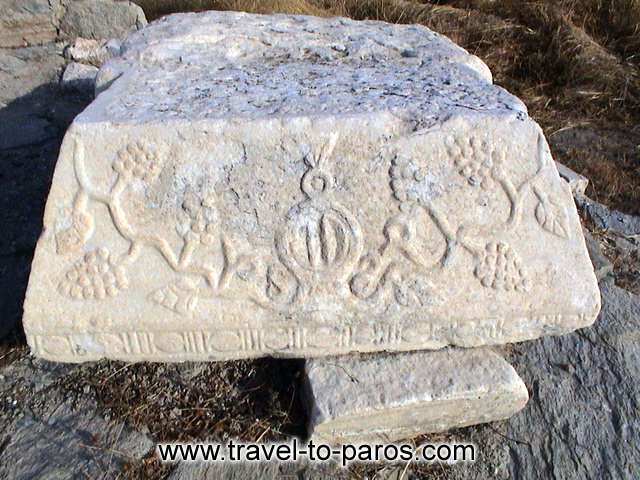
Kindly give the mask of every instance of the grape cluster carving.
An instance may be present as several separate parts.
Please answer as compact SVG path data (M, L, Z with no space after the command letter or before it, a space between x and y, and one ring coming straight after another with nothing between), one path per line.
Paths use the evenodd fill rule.
M189 232L186 233L195 241L207 246L212 245L216 239L215 235L217 230L218 214L214 195L208 195L204 198L200 198L196 194L189 192L185 196L182 206L189 218Z
M412 203L420 203L421 193L424 189L424 182L426 174L425 170L415 165L412 159L404 157L397 156L392 159L392 165L389 172L391 180L390 184L395 198L400 202L402 211L407 211Z
M114 170L125 177L130 177L139 179L148 183L154 180L159 174L162 168L162 158L157 152L140 142L135 142L129 144L118 152L113 165Z
M515 290L520 291L529 291L529 282L527 278L525 269L520 259L511 247L503 242L488 242L483 253L479 257L478 262L475 268L474 273L484 287L489 287L498 290L511 291Z
M476 137L465 139L450 136L446 140L446 146L448 154L453 160L459 174L466 179L471 186L482 188L484 190L488 190L494 187L494 178L498 173L504 161L505 154L489 144L486 140L482 140Z
M93 299L100 300L114 296L129 286L124 267L119 265L106 248L99 249L86 253L83 258L76 262L66 274L60 285L60 289L62 293L74 299Z

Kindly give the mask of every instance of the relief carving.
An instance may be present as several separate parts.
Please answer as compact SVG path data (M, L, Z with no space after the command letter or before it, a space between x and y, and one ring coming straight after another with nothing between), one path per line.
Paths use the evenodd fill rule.
M162 169L164 156L155 148L139 141L128 144L116 154L112 167L118 176L109 192L100 192L91 185L84 171L84 153L81 145L75 145L75 170L80 189L74 201L70 227L56 235L58 251L64 253L80 250L94 230L93 220L86 210L90 200L107 205L116 230L130 243L128 252L117 259L105 249L89 253L75 263L60 284L60 291L74 299L100 299L115 295L126 286L125 267L137 259L143 247L155 248L173 270L181 276L179 280L148 294L152 301L180 315L192 315L200 298L220 297L235 279L246 283L247 299L265 308L289 310L313 294L351 294L362 301L390 300L403 307L428 305L434 295L429 277L448 266L457 251L467 252L474 260L474 275L484 287L508 291L527 291L529 283L525 268L516 252L499 237L520 222L524 197L532 191L538 201L534 216L542 228L560 237L568 237L568 216L561 204L534 184L549 163L547 148L541 133L538 144L538 171L521 185L514 185L504 171L506 154L489 141L452 135L444 139L444 150L452 165L472 188L488 189L502 188L509 202L509 216L501 228L487 232L470 225L453 226L432 201L441 195L443 187L429 177L428 167L402 154L393 156L389 172L390 187L400 212L388 219L383 229L384 242L376 249L363 254L363 233L355 216L332 197L334 179L329 172L329 164L339 136L334 133L319 150L303 155L307 170L302 177L300 186L305 198L290 209L274 239L276 258L241 252L220 228L216 195L186 191L181 205L185 221L175 227L184 243L177 253L162 236L140 232L129 222L123 204L123 194L135 180L148 184L157 179ZM425 220L443 240L445 247L440 257L427 259L416 243L418 224L425 226ZM198 262L198 248L217 250L223 265L218 270Z
M146 183L151 183L158 175L162 168L162 159L157 152L151 149L143 143L138 141L128 145L117 153L117 157L112 166L114 170L118 173L125 179L136 178Z
M87 240L91 237L94 227L94 218L85 211L89 198L83 191L77 193L71 215L71 226L59 232L55 237L56 243L56 250L58 254L65 254L81 250Z
M568 221L568 215L565 207L552 196L546 194L538 188L534 188L534 192L538 200L538 204L535 210L535 216L539 224L546 230L562 238L569 238L570 233Z
M459 136L451 136L447 138L446 144L448 153L453 160L459 174L464 177L471 186L489 190L494 187L495 181L503 176L502 165L505 159L505 153L499 151L485 140L481 140L476 137L467 138L463 138Z
M474 271L475 276L479 279L484 287L488 287L499 290L512 291L510 290L525 291L529 291L529 282L523 265L520 259L510 246L502 242L489 242L486 246L485 251L477 260L477 264Z
M416 275L410 276L408 272L420 272L424 275L430 273L436 266L427 264L413 243L416 233L416 228L410 213L401 213L387 221L383 230L384 241L378 250L367 254L360 260L358 268L350 283L352 293L359 298L366 300L371 299L375 300L384 297L393 297L398 304L405 306L417 306L426 304L430 295L431 286L424 277L420 278ZM403 261L410 265L409 270L401 268Z
M108 262L117 273L127 265L135 262L144 247L155 248L175 272L184 276L180 281L153 292L149 297L155 302L180 314L191 314L206 287L216 293L228 286L231 277L239 270L246 260L245 256L237 255L217 226L217 213L214 197L200 198L188 191L183 200L182 207L188 220L186 229L180 229L183 240L183 246L176 252L163 236L141 232L129 222L123 204L123 195L134 180L148 184L157 178L162 169L163 157L156 149L141 142L130 143L118 152L111 168L118 174L109 192L101 192L92 185L84 171L84 148L77 141L75 145L74 164L76 177L80 186L74 205L73 218L82 217L89 199L103 204L108 208L114 226L120 235L129 242L129 251L116 261L109 255ZM223 268L219 272L195 262L194 253L200 245L208 247L215 246L222 251ZM73 269L60 284L61 290L77 299L100 298L89 294L78 295L78 289L69 283L76 274ZM90 258L86 257L73 268L82 269ZM61 239L67 237L69 233L63 230ZM207 286L201 289L198 278ZM104 248L98 252L107 252Z
M148 184L156 179L162 170L163 156L154 148L141 142L133 142L117 152L112 168L118 175L109 192L99 192L89 181L84 169L84 149L79 143L75 145L74 166L80 188L71 218L93 220L85 214L86 204L91 200L107 205L116 229L123 238L129 241L129 250L114 267L119 269L136 260L144 247L155 248L174 271L182 276L179 280L153 292L148 296L152 301L178 314L192 316L199 299L221 296L234 279L249 283L248 299L266 308L287 308L325 282L345 281L360 254L362 242L360 228L354 216L340 204L330 199L332 179L325 171L325 159L331 155L338 137L334 135L317 155L309 155L304 158L308 168L301 181L301 189L307 198L289 210L283 230L274 237L278 258L262 258L255 254L242 254L220 228L215 195L186 191L181 205L186 220L175 227L184 243L177 253L163 236L141 232L128 221L126 210L123 205L123 195L134 180ZM218 270L199 263L196 253L200 247L217 250L222 258L222 267ZM73 243L64 239L79 230L83 237L72 242L81 246L93 231L73 227L60 233L58 243ZM93 299L91 294L79 294L68 277L61 284L61 290L75 299ZM76 276L71 271L68 276Z
M361 348L366 351L375 350L380 346L408 351L425 342L442 342L442 338L454 338L463 342L478 335L485 335L497 344L512 336L520 329L553 331L563 333L583 324L588 314L556 314L476 319L464 324L436 319L426 323L405 324L398 321L373 325L367 324L334 328L325 326L260 328L245 328L206 330L166 331L151 331L126 330L117 332L98 330L80 333L62 332L51 335L32 334L27 338L35 353L53 355L68 355L79 357L90 355L81 345L88 334L96 345L101 345L122 359L135 358L141 355L151 358L162 358L165 353L175 354L179 358L189 359L189 355L198 354L226 357L229 352L273 353L273 350L304 353L309 348L322 350L335 347L341 352L346 353Z
M198 294L197 283L187 278L183 279L168 285L152 293L152 300L156 303L170 310L180 314L191 315L196 307L199 299Z
M305 162L308 168L301 181L301 188L307 198L289 210L286 216L285 225L277 235L275 240L279 258L301 283L302 295L307 295L327 285L334 289L336 283L345 282L351 273L353 266L358 259L362 248L362 235L360 227L354 216L343 206L331 198L332 178L327 172L327 160L334 150L338 136L333 134L328 143L322 147L317 155L310 154L305 157Z
M447 267L457 250L462 250L471 255L475 264L474 274L484 287L507 291L527 291L530 285L525 268L516 252L499 238L517 225L521 220L524 197L532 190L539 201L534 216L545 230L568 239L568 217L564 207L534 184L549 165L549 156L543 136L539 133L537 153L538 169L533 176L518 186L514 185L505 172L506 154L489 141L471 137L448 136L445 141L446 155L470 187L486 190L502 188L509 202L509 217L501 228L485 231L472 225L461 225L455 230L444 215L437 209L432 200L442 193L442 185L430 181L428 171L413 159L398 154L392 159L389 172L391 189L399 205L400 213L388 221L384 228L384 241L378 251L367 254L361 259L358 270L351 280L351 291L360 298L371 299L385 291L400 305L406 305L406 295L399 295L400 285L411 284L417 272L428 275ZM426 264L414 245L416 236L415 218L423 214L427 215L446 241L446 251L437 263ZM401 264L402 257L408 261Z
M60 292L74 299L91 299L102 300L108 297L113 297L129 286L123 262L113 257L106 248L101 248L85 254L83 258L77 261L66 273L64 278L59 285Z

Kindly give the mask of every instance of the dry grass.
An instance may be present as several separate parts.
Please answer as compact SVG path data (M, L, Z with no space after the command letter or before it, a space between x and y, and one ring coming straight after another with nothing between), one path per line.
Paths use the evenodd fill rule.
M246 441L267 440L282 440L292 436L305 436L305 416L301 403L300 386L301 361L265 359L249 361L158 365L149 363L129 364L105 361L78 369L65 378L65 389L70 391L87 389L93 393L101 411L111 418L125 421L138 429L147 430L156 441L224 440L230 438Z
M258 0L142 0L133 2L142 7L150 20L173 12L216 10L235 10L256 13L278 13L299 14L323 16L335 14L339 12L324 8L312 1L304 0L268 0L264 1Z
M213 9L268 13L276 12L327 16L338 15L361 19L374 19L397 23L419 23L446 35L484 60L494 72L495 81L523 99L528 106L531 114L545 129L556 157L590 178L592 184L588 193L599 200L628 213L640 214L640 0L436 0L430 1L374 0L137 0L151 19L171 12ZM561 150L554 142L553 133L566 128L597 133L594 144ZM622 145L616 143L620 132L629 140Z
M21 329L15 329L6 336L0 340L0 369L12 363L13 361L22 356L27 352L28 348L26 345L26 340Z

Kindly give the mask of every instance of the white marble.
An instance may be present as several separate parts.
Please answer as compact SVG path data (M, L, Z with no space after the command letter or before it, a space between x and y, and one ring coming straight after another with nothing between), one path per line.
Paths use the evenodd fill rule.
M225 11L169 16L130 36L121 47L122 56L105 64L97 75L98 98L73 122L62 147L44 217L44 229L36 251L25 304L24 325L31 348L38 356L70 362L106 358L165 361L212 360L262 356L318 356L355 351L434 349L449 345L476 346L525 340L548 334L560 334L591 324L600 310L599 292L568 185L560 179L543 135L518 99L490 83L490 73L481 61L425 27L294 16L256 16Z
M442 351L333 357L307 360L305 371L306 393L309 412L309 433L315 442L342 443L389 442L415 437L420 434L439 432L470 425L506 419L525 407L528 400L527 388L515 371L501 356L487 349L446 349Z

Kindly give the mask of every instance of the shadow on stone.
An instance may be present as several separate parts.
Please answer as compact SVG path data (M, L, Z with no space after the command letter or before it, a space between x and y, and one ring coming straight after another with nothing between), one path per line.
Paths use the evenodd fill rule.
M0 223L3 229L0 240L0 339L21 322L23 301L29 275L34 248L42 227L42 216L62 138L71 120L91 102L90 97L63 92L56 83L51 82L37 87L27 94L10 101L0 112L0 211Z

